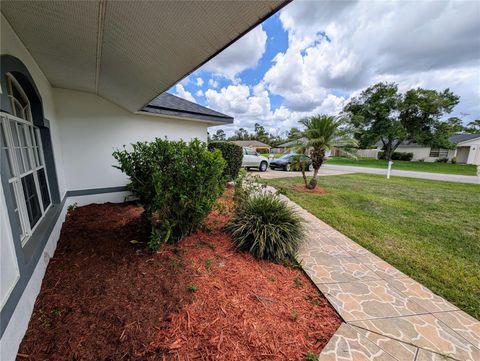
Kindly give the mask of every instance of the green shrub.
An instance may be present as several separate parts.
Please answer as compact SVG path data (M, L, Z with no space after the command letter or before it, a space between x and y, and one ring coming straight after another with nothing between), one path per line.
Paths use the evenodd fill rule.
M209 150L219 149L227 163L227 166L225 167L224 174L227 176L228 180L235 180L237 177L242 164L243 156L243 148L236 144L229 142L209 142L208 147Z
M290 207L275 194L260 193L250 197L242 207L237 207L231 221L226 228L233 234L231 235L238 250L250 252L254 257L279 262L290 257L294 257L303 238L303 228L302 221Z
M153 250L158 248L161 243L178 241L196 229L211 210L216 200L224 190L225 180L223 173L225 162L219 150L209 151L205 144L196 139L188 143L157 138L152 143L140 142L133 144L131 152L125 149L116 151L112 154L119 164L118 168L130 178L130 182L127 187L145 208L144 216L150 223L152 227L149 248Z
M439 158L435 160L437 161L435 162L440 163L446 163L448 162L448 158Z
M410 161L414 158L413 157L414 154L410 152L394 152L392 155L392 160L397 160ZM382 151L378 153L378 159L385 159L385 153Z

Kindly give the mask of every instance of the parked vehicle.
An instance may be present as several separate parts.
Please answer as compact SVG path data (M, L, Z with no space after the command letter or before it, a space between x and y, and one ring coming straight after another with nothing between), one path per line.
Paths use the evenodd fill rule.
M259 171L264 172L268 169L269 162L268 158L257 153L254 149L246 147L244 147L243 150L244 154L243 156L242 167L246 168L248 170L251 168L257 168Z
M312 161L310 157L300 154L295 154L289 153L291 154L286 154L279 158L273 159L270 163L270 168L273 170L277 169L281 169L285 171L297 170L301 170L300 168L300 164L303 163L305 164L305 168L308 172L312 170Z

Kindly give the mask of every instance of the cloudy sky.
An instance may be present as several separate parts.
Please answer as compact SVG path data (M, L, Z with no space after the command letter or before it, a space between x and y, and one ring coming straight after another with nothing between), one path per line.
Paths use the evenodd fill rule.
M480 118L480 1L445 1L441 0L419 1L301 1L295 0L170 90L174 94L235 117L234 125L221 127L229 134L241 127L251 130L257 121L274 134L279 134L297 125L298 120L311 114L323 113L334 114L339 112L348 99L375 82L390 81L397 82L402 91L416 86L441 90L449 88L462 97L454 115L462 116L465 122ZM215 132L216 128L212 127L209 132Z

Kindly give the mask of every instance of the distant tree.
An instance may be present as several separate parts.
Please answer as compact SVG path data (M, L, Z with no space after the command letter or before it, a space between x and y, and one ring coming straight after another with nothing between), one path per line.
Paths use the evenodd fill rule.
M480 119L477 119L469 123L465 130L466 132L474 134L476 133L480 133Z
M312 160L312 164L314 171L312 178L308 182L305 172L305 167L301 166L302 173L305 185L309 189L314 189L317 184L317 176L320 168L324 162L325 158L326 152L334 147L343 150L346 155L352 155L351 149L357 146L356 140L350 136L350 129L345 127L346 123L344 118L325 115L318 115L303 119L299 122L306 127L302 135L307 139L306 143L300 146L298 150L302 153L308 155Z
M451 136L457 133L461 133L465 131L465 128L461 119L457 117L450 117L445 121L441 121L436 123L431 138L428 143L433 147L438 148L448 149L452 149L456 146L450 142L449 139Z
M267 132L266 131L264 127L258 123L255 123L254 128L255 134L251 137L257 140L265 143L268 144L270 143L270 134Z
M232 140L248 140L249 138L249 134L247 130L243 128L239 128L239 129L235 131L235 134Z
M459 101L459 97L454 94L447 88L442 92L427 89L417 88L408 90L403 97L400 109L400 116L401 123L406 131L407 139L410 139L420 144L424 144L436 147L451 148L454 146L447 141L446 143L442 136L442 130L439 134L438 130L444 128L447 132L451 132L455 129L460 129L457 118L449 121L443 126L440 119L445 113L451 113Z
M352 99L344 108L344 112L348 115L351 124L355 130L355 136L361 148L367 148L382 139L384 148L389 148L388 154L391 155L395 149L405 137L405 133L398 118L398 111L401 100L397 85L392 83L378 83L364 90L359 96Z
M287 141L296 140L302 137L302 133L298 128L294 127L292 127L287 134Z
M436 136L441 116L446 113L450 113L459 101L459 97L455 95L448 89L441 92L419 88L409 90L403 95L398 92L398 86L394 83L378 83L363 91L359 96L354 98L345 106L344 111L349 118L352 126L355 130L355 136L361 147L368 147L379 141L382 142L386 159L390 160L397 147L405 140L412 140L422 144L434 145L443 138Z
M214 141L222 141L226 140L226 135L223 129L219 129L213 134L212 139Z

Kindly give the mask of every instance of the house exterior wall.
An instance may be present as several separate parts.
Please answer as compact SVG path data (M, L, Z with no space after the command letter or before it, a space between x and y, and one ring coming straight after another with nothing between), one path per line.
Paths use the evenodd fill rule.
M458 147L467 147L469 148L469 152L466 160L466 164L469 164L480 165L480 138L479 138L468 141L462 142L458 144Z
M430 152L430 147L417 147L399 146L396 150L396 152L414 153L413 154L413 158L412 160L416 161L421 160L430 161L428 160ZM429 160L432 161L434 160Z
M0 175L0 244L1 248L0 257L1 266L0 281L0 360L15 360L18 348L28 325L36 298L40 289L42 279L50 258L54 253L68 205L74 202L83 205L95 202L122 202L126 193L122 190L127 180L121 173L112 167L114 160L111 154L114 148L137 141L166 136L170 139L190 139L195 137L206 141L208 123L133 114L96 95L62 89L54 89L37 64L4 17L0 15L1 30L0 55L18 64L24 68L41 101L42 115L51 145L52 165L58 185L57 199L24 247L11 228L12 201L13 197L9 189L4 187L5 179ZM1 110L8 113L10 108L3 79L0 90ZM6 68L2 62L2 80ZM5 161L2 156L1 166Z
M44 116L49 122L53 148L54 149L56 170L60 195L63 196L66 191L63 173L62 162L63 164L59 137L58 124L56 116L52 88L46 77L7 21L4 16L0 13L1 18L0 24L1 28L0 55L8 54L17 58L27 67L40 94L42 100ZM6 94L6 89L1 89L2 93ZM2 102L5 100L2 96Z
M5 193L4 188L5 179L1 176L2 182L0 188L0 229L1 245L0 260L1 264L0 281L0 360L14 360L20 342L26 330L36 297L39 291L44 269L48 262L47 243L52 234L53 224L47 223L43 228L48 232L32 239L23 247L12 230L13 226L11 222L11 207L7 206L13 197L11 193ZM48 127L49 140L54 160L52 166L54 170L57 187L57 198L64 197L66 190L63 169L62 153L60 144L58 124L55 111L52 89L47 79L37 64L4 17L0 15L1 36L0 47L0 53L2 57L1 72L0 106L2 111L9 112L10 105L8 101L4 74L14 69L25 68L41 101L43 121ZM63 223L59 220L59 227ZM53 213L56 217L56 208ZM1 163L5 161L2 156ZM9 59L9 65L5 60ZM19 68L14 67L19 64Z
M133 114L94 94L55 88L54 95L57 115L60 120L60 135L63 152L63 164L67 190L80 190L124 186L127 182L127 178L117 169L112 167L116 162L112 155L113 150L138 141L150 141L157 137L161 138L166 137L173 140L198 138L206 142L208 124L191 121L171 119L164 117Z
M400 145L395 151L405 153L413 153L412 161L417 161L434 162L440 158L436 157L430 157L430 153L431 147L412 147ZM447 159L451 160L454 157L456 153L455 149L453 149L448 151ZM382 147L377 147L378 151L382 149Z

